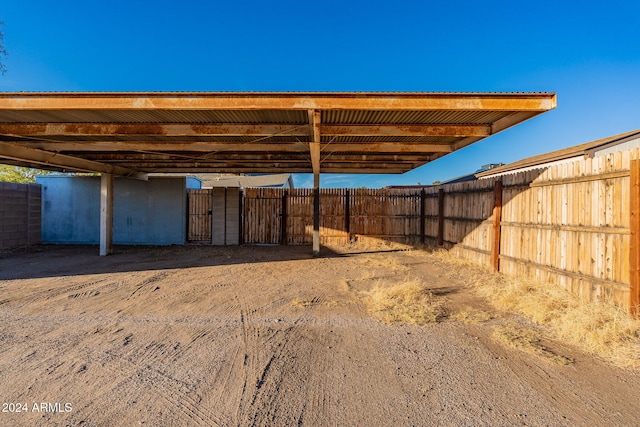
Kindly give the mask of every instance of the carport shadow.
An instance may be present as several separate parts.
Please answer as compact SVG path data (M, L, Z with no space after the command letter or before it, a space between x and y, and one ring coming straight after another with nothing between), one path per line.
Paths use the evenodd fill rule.
M260 269L260 264L287 261L304 261L314 259L311 246L282 246L278 245L260 246L249 245L235 246L198 246L194 245L174 246L115 246L113 254L105 257L98 256L98 247L89 245L38 245L25 250L0 253L0 280L22 279L130 272L247 264ZM336 257L345 255L326 247L321 247L319 258Z

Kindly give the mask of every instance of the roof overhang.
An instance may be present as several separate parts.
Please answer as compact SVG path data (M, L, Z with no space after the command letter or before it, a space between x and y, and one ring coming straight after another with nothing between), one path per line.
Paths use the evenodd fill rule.
M148 173L283 173L404 173L556 107L556 95L552 93L205 93L0 93L0 163L54 170L101 172L142 178Z
M484 178L492 176L518 172L538 168L546 167L553 163L573 159L577 159L584 156L593 157L597 152L635 139L640 138L640 129L632 131L565 148L558 150L522 159L515 162L494 168L475 174L476 178Z

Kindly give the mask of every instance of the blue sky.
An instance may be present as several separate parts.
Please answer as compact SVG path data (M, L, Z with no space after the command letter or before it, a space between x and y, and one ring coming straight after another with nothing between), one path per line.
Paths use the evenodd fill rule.
M640 128L640 2L611 0L607 2L569 1L384 1L210 1L56 1L4 0L0 5L8 57L3 59L8 71L0 80L0 91L408 91L557 92L559 108L403 175L322 175L323 187L378 187L397 184L425 184L472 172L485 163L506 162ZM311 177L299 174L295 186L310 186Z

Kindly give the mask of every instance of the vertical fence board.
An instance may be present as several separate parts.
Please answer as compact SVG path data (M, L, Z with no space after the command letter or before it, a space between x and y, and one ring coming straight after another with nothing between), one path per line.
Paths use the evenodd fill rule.
M410 243L427 243L442 246L461 256L483 265L497 267L505 274L526 276L556 283L587 299L601 299L628 306L640 302L640 210L638 149L601 157L581 159L571 162L502 176L501 198L498 210L498 177L426 188L421 190L320 189L320 235L322 244L342 244L354 240L372 239ZM243 213L243 240L248 243L265 243L310 244L313 227L313 194L311 189L291 189L286 196L283 189L245 189Z
M493 240L491 256L492 266L495 271L500 271L499 264L500 245L501 237L501 218L503 189L502 188L502 181L496 181L494 191L493 227Z
M638 306L640 303L640 160L636 158L631 161L630 170L630 221L630 253L629 257L630 261L630 309L632 314L637 316L639 312Z

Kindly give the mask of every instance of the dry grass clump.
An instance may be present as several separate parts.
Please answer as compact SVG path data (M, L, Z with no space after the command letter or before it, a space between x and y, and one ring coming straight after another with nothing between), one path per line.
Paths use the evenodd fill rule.
M497 327L494 331L493 337L498 341L508 346L513 347L526 352L540 356L547 360L560 365L567 365L575 362L570 358L559 355L548 349L542 343L542 335L538 332L529 328L518 327L511 325Z
M566 343L578 346L587 352L596 355L621 367L640 369L640 321L632 319L623 309L609 304L583 301L560 286L519 277L511 277L485 270L442 251L430 255L451 267L464 265L468 268L449 268L457 277L469 283L497 309L518 314L550 329L556 338Z
M484 310L477 309L469 306L466 306L461 309L450 315L450 319L464 323L474 324L478 324L486 322L493 319L495 316L491 313Z
M444 307L444 299L436 296L419 280L413 280L395 285L382 287L378 285L366 293L365 302L368 310L387 324L395 324L399 323L417 325L423 325L436 322L445 314Z

